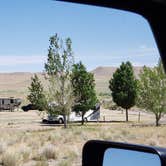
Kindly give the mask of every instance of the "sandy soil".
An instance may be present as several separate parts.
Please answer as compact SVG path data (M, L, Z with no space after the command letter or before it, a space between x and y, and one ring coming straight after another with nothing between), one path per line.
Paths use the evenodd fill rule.
M41 118L37 111L21 112L0 112L0 131L1 135L0 142L0 165L5 162L7 166L75 166L81 166L82 150L83 146L87 141L92 139L109 140L113 141L135 143L149 145L153 145L157 146L166 147L166 124L159 127L154 127L154 119L152 114L141 112L141 120L142 121L138 122L138 118L139 110L129 112L129 123L124 122L125 118L125 114L120 111L114 111L102 109L101 112L101 121L105 116L105 121L112 121L108 123L87 123L83 126L78 123L70 124L69 129L64 129L62 125L46 125L41 123ZM162 118L162 123L166 122L166 117Z
M21 111L17 112L0 112L0 129L9 128L7 129L13 128L21 130L35 130L51 128L53 127L51 126L44 125L40 122L42 122L42 116L39 112L34 110L34 111L25 112ZM130 111L129 112L129 122L132 124L148 125L152 124L151 125L155 124L155 118L153 114L151 113L144 112L140 110L132 110ZM114 123L119 122L125 122L125 111L120 111L104 109L101 109L100 118L99 120L102 121L110 122ZM161 118L161 124L166 124L166 116Z

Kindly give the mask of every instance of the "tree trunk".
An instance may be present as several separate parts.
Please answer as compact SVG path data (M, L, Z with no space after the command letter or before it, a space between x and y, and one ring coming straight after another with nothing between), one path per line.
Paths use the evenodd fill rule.
M84 114L82 114L82 125L84 125Z
M66 115L63 115L64 119L64 128L67 128L67 122Z
M128 122L128 109L126 107L126 122Z
M160 118L159 119L158 115L156 115L156 126L159 126L159 122Z

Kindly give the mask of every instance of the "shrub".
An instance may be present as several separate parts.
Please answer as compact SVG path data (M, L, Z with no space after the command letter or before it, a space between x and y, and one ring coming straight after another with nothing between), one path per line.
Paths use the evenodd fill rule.
M47 162L45 161L40 161L36 162L35 166L49 166Z
M26 145L22 145L21 147L20 154L22 155L23 161L27 161L28 160L30 156L31 150L30 148L25 146Z
M0 144L0 154L4 153L7 148L7 147L6 143L5 143L1 141Z
M1 158L2 162L2 165L5 166L18 166L18 159L17 155L13 152L5 152L2 156L2 160Z
M43 157L47 159L56 159L57 157L56 152L53 146L54 145L47 145L46 147L45 145L41 151L41 155L40 153L42 159L42 157Z

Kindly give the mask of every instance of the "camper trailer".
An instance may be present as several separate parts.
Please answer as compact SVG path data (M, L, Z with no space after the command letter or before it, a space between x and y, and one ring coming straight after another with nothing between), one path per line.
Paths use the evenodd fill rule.
M17 98L10 97L12 98L0 98L0 111L6 110L13 111L14 109L19 107L21 103L21 99Z
M84 121L88 122L89 121L98 121L100 117L100 105L98 102L93 109L91 109L85 113L84 117ZM64 122L64 117L62 115L58 115L52 116L54 115L48 115L46 119L45 117L43 120L44 123L55 123L53 122L57 123L56 122L61 124L62 123ZM70 119L67 119L71 122L80 122L82 119L81 113L77 113L73 111L72 111L69 116L68 118Z

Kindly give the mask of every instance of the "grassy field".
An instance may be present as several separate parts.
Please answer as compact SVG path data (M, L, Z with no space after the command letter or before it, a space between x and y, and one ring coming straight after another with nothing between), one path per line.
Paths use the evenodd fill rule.
M142 144L159 146L166 147L166 126L155 127L151 124L154 124L153 115L141 112L141 122L138 122L138 111L130 111L129 117L131 122L124 122L125 114L120 111L101 110L101 121L105 116L106 120L110 120L113 122L107 123L88 123L83 126L79 124L70 124L68 129L64 129L62 125L45 125L41 123L41 118L37 111L23 112L0 112L0 131L1 135L0 140L0 165L9 166L76 166L81 166L81 158L82 148L86 141L93 139L108 140ZM164 123L165 118L161 119Z
M161 119L162 126L158 127L154 127L155 121L154 115L135 109L129 111L129 122L125 123L125 114L121 111L117 111L102 109L100 121L107 121L100 123L86 123L83 127L81 124L77 123L69 125L68 129L64 129L62 125L47 125L41 123L41 117L37 111L21 112L23 111L15 112L0 112L0 131L1 135L0 140L0 165L7 166L77 166L81 166L82 148L86 141L93 139L108 140L149 145L152 145L166 147L166 124L166 116ZM10 73L6 74L0 73L0 97L18 97L23 99L23 104L27 103L26 96L28 93L28 87L30 84L30 79L33 73ZM93 71L95 77L97 93L108 93L108 82L116 68L106 67L99 67ZM135 67L135 72L137 77L141 68ZM43 83L45 78L39 72L38 74ZM111 96L107 96L108 100ZM140 117L138 116L140 111Z

